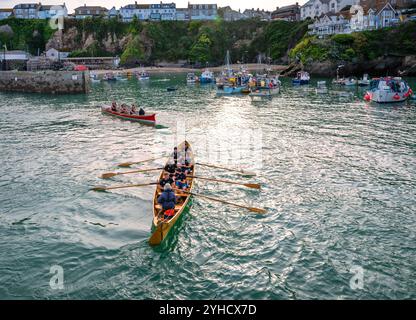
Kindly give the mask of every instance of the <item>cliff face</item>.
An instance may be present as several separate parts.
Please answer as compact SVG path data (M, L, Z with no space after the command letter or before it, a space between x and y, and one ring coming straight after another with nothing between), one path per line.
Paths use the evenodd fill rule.
M103 50L114 55L123 51L128 43L131 39L131 35L129 34L119 38L115 35L107 34L106 37L101 40L97 40L94 35L95 34L84 32L80 33L76 27L71 27L63 32L59 30L55 32L46 44L45 48L46 50L53 48L63 51L87 51L91 46L96 45Z

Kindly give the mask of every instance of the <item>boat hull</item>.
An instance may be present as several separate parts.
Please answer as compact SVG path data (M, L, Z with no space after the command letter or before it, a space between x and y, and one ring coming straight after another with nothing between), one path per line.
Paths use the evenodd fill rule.
M309 84L309 80L305 80L293 79L292 82L293 85L307 85Z
M380 91L368 91L367 94L369 95L370 99L372 102L381 103L398 103L406 101L408 97L403 93L397 93L386 91L378 90Z
M143 116L135 115L130 115L124 114L117 112L112 111L110 106L103 106L101 109L104 114L113 116L122 119L137 122L148 124L152 124L152 125L156 123L156 114L147 115Z
M157 207L158 191L157 187L154 194L153 203L153 215L152 230L152 234L149 240L149 244L153 246L159 245L168 237L169 233L173 227L185 211L188 210L191 202L191 195L188 195L178 209L173 217L168 221L161 224L158 218L159 210ZM193 170L192 175L195 176L195 164L194 157L192 149L190 145L186 140L178 146L178 152L184 149L186 144L190 153L190 157L193 165ZM194 185L194 179L189 181L190 187L188 192L192 192ZM163 169L159 178L163 178Z

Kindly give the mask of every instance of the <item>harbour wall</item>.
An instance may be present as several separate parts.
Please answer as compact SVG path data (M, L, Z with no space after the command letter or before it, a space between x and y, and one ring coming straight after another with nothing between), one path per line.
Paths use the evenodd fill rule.
M90 88L90 77L88 71L38 71L34 72L26 71L0 71L0 91L25 92L59 94L69 94L88 93Z

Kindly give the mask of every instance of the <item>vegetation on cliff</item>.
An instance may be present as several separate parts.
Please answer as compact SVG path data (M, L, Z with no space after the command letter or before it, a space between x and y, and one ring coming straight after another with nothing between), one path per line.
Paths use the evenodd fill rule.
M347 34L338 34L325 39L319 39L315 36L305 35L303 39L291 50L290 55L291 58L300 60L305 64L313 62L326 60L335 61L355 62L362 61L370 61L387 55L394 56L404 56L416 53L416 22L410 21L398 26L370 31L358 32Z
M80 20L70 19L65 20L64 35L71 34L71 40L66 43L59 43L60 49L72 51L72 57L120 55L122 63L130 64L135 62L152 63L159 61L175 62L180 60L203 66L207 64L222 64L227 50L230 50L233 61L255 62L259 53L267 55L276 61L286 57L288 52L305 33L307 29L307 23L279 21L265 22L258 19L253 19L228 22L219 19L215 21L192 21L188 22L178 21L142 22L135 19L129 23L124 23L116 19L87 19ZM12 18L0 20L0 25L9 26L13 31L13 36L0 31L0 41L7 43L8 49L27 49L35 55L39 49L41 53L55 32L49 28L48 20L20 20Z

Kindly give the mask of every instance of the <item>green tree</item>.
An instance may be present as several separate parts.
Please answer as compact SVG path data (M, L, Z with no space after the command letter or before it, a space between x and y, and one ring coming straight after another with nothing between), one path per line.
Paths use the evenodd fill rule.
M143 50L142 50L139 36L135 36L132 40L130 40L120 58L120 63L124 65L129 64L136 64L140 61L144 59L144 55Z
M201 34L197 41L192 47L189 57L191 61L196 62L205 63L209 62L211 57L210 54L211 46L212 42L208 36L207 34Z

